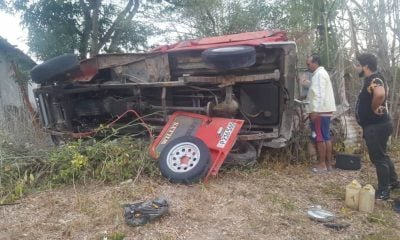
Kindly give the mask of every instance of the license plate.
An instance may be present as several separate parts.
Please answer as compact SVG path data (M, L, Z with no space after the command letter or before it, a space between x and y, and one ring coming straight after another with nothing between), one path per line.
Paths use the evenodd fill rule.
M227 143L229 140L232 134L232 133L236 127L236 123L232 122L229 122L219 141L217 145L218 148L224 148Z

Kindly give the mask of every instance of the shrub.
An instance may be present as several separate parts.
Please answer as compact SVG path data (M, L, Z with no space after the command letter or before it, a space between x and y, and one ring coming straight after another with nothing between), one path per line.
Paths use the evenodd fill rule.
M68 184L89 179L99 180L105 182L116 182L140 176L142 174L152 177L160 175L155 162L149 158L147 149L148 143L128 137L122 137L114 140L106 140L96 141L94 138L87 141L80 140L74 141L62 146L45 151L36 151L34 155L32 152L19 149L15 149L8 143L3 143L0 147L0 159L1 163L0 172L0 203L17 200L29 189L36 187L44 187L56 185Z

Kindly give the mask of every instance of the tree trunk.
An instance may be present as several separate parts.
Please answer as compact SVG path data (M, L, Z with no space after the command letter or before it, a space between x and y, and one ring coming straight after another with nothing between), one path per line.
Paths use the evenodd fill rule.
M92 29L91 48L90 55L91 57L99 53L99 28L98 26L99 12L101 4L101 0L93 0L92 3L93 5L92 10L93 8L92 19Z
M346 9L348 14L349 14L349 17L350 33L351 31L350 36L352 48L354 49L355 53L355 54L357 57L360 53L359 48L359 44L357 40L357 36L356 32L357 32L355 25L356 26L353 15L351 10L349 9L348 4L345 4Z
M82 6L84 17L83 24L83 28L80 41L79 51L80 55L80 59L86 59L87 57L90 34L92 28L91 23L90 9L89 8L84 1L85 0L81 0L79 1L81 8Z
M129 5L131 6L125 14L126 15L122 17L114 28L114 33L112 34L110 46L108 50L110 52L117 52L118 45L124 28L121 26L124 24L129 24L129 23L138 11L140 2L139 0L134 0L134 5Z
M392 75L390 69L391 69L390 65L389 50L386 27L387 25L385 21L386 17L386 5L385 0L379 0L378 15L377 13L378 19L376 20L378 20L375 24L377 41L378 45L378 58L379 56L381 62L382 72L386 80L390 82L394 79L392 79Z
M129 0L123 11L119 14L115 20L112 25L108 30L102 37L99 41L98 48L101 49L105 44L105 43L109 41L116 30L120 25L126 17L126 16L130 11L134 3L133 0ZM139 5L139 0L135 0L135 4L137 2Z
M216 29L216 22L209 9L207 7L206 12L206 14L210 21L211 21L212 25L212 27L213 35L217 36L218 35Z
M397 90L396 71L396 59L395 54L396 56L396 37L393 37L392 41L391 54L392 58L391 60L391 64L392 68L391 68L393 79L392 87L392 91L389 92L390 98L390 108L389 112L392 113L393 116L397 116L396 115L394 107L394 101ZM394 23L396 17L389 13L389 26L392 26L392 23ZM395 3L394 2L391 9L396 9L395 5L397 4Z
M386 26L387 28L386 19L386 7L385 0L379 0L378 9L376 12L374 9L374 4L372 1L368 1L365 8L361 5L355 0L350 1L355 4L367 21L371 31L369 33L366 37L368 49L377 49L376 53L379 60L380 65L382 68L382 73L384 77L387 81L392 81L392 76L390 71L389 52L388 54L389 49L388 44ZM366 12L365 9L368 11L370 12Z

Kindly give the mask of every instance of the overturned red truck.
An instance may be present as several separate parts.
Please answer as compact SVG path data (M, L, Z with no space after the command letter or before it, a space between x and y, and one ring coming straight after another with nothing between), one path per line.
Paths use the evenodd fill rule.
M291 137L296 118L294 98L297 87L296 74L296 44L288 40L286 34L281 31L259 31L177 42L177 44L161 46L146 53L118 54L102 54L79 62L75 55L63 55L45 62L32 69L31 74L32 80L41 86L35 90L35 96L43 125L56 142L63 138L90 136L99 125L108 123L123 124L132 121L132 116L141 122L124 129L129 133L143 133L143 125L150 126L152 132L160 133L174 112L181 111L199 114L212 118L216 117L243 120L243 125L238 133L235 146L225 161L254 162L260 149L264 146L275 148L285 147ZM174 162L171 157L170 164L165 167L177 174L168 177L173 181L184 182L197 181L206 174L204 169L194 171L199 164L192 166ZM184 146L180 151L200 151L195 142ZM181 136L174 136L167 141L183 146L176 138ZM152 152L156 158L163 153ZM210 168L209 164L202 164L202 168ZM223 128L219 134L223 138Z

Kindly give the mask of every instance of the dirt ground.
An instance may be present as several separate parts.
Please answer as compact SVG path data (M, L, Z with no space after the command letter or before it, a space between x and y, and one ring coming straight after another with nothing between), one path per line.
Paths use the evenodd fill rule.
M238 239L393 239L400 239L400 215L391 210L391 203L376 205L374 213L370 214L354 211L344 207L345 185L355 178L363 184L370 183L376 185L374 168L365 160L361 171L337 171L324 174L312 174L308 166L296 165L285 167L263 163L251 168L243 169L232 169L221 172L217 178L212 178L208 184L196 184L191 186L170 184L163 179L142 179L128 183L109 186L98 183L65 187L58 189L33 193L20 200L18 205L0 206L0 239L112 239L113 234L121 234L127 239ZM132 227L125 224L121 204L156 198L164 197L170 202L170 213L158 220L141 227ZM336 214L338 222L350 223L351 227L339 231L327 228L323 224L310 220L306 213L309 207L317 204ZM400 159L395 159L398 170Z

